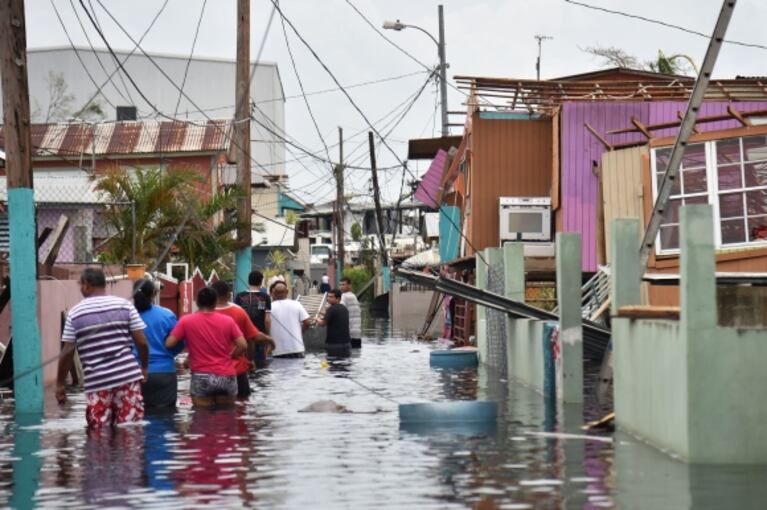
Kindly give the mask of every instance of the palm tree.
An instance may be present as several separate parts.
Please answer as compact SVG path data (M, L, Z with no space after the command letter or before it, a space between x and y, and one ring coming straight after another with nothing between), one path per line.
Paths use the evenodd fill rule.
M158 266L168 254L206 272L214 268L222 257L232 252L234 245L234 233L238 224L233 214L240 192L238 187L210 193L205 191L204 180L194 169L174 169L169 171L153 168L127 172L123 170L110 172L97 178L96 189L102 192L109 204L103 215L110 237L106 242L102 256L105 261L119 263L134 262Z

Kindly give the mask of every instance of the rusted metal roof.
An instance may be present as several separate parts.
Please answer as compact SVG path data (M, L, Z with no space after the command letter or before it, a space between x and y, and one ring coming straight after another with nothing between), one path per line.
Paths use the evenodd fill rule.
M581 102L634 102L685 101L689 99L694 83L691 79L670 79L666 81L650 80L616 81L612 80L598 81L526 80L522 79L455 76L459 88L467 90L471 93L470 103L478 107L513 111L522 110L548 111L557 108L564 103ZM767 82L760 79L728 79L726 80L711 80L705 95L706 101L724 101L735 102L767 100Z
M63 157L77 155L125 155L214 152L226 151L229 147L231 130L231 122L227 120L214 120L203 123L190 123L175 121L150 121L140 121L112 122L95 124L79 123L40 124L32 125L32 142L36 157ZM0 125L0 147L4 147L3 127Z

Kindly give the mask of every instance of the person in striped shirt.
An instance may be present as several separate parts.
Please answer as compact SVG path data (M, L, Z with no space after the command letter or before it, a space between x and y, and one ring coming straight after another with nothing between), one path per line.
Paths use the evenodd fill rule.
M97 268L85 268L80 279L80 289L84 299L70 310L64 326L62 341L75 346L83 366L86 401L86 419L89 429L142 420L144 413L141 385L147 378L148 348L144 332L145 326L133 304L127 300L106 294L106 280L103 271ZM67 351L59 358L56 397L60 404L66 403L65 381L73 363L74 349L66 346ZM138 351L140 363L133 355L132 348L134 343Z

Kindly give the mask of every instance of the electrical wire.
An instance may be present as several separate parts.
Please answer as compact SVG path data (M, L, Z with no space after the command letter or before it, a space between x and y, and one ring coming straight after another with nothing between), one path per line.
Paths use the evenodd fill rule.
M382 137L380 133L372 124L365 113L361 109L345 89L342 88L342 91L352 106L360 115L366 123L379 138L383 144L408 173L415 179L418 177L408 168L407 163L403 161L386 140ZM276 0L270 0L279 14L291 28L298 38L307 48L320 65L332 79L337 86L342 87L334 74L320 57L314 49L298 31L294 24L286 17ZM478 257L487 265L487 262L481 252L475 248L469 239L461 232L462 236L466 242L474 251ZM442 212L447 220L457 229L461 230L450 216ZM426 190L427 195L431 195L430 191ZM435 200L434 196L430 196L431 200Z
M710 41L712 34L708 34L671 23L656 19L621 11L593 5L575 0L563 0L567 3L577 6L610 14L638 20L672 29L705 38ZM767 45L723 39L721 42L744 47L760 49L767 49Z
M192 43L188 59L186 63L180 88L183 91L187 80L189 68L191 63L198 38L202 21L203 21L207 0L203 0ZM178 116L178 111L182 97L182 93L180 91L174 111L174 117Z

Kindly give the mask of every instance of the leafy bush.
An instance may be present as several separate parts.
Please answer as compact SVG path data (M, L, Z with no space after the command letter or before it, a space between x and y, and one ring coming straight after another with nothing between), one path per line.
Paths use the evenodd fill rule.
M351 281L352 291L356 294L373 276L373 272L364 266L353 267L345 268L343 275L344 277L348 277Z

